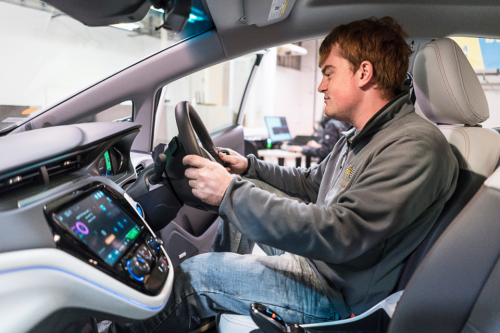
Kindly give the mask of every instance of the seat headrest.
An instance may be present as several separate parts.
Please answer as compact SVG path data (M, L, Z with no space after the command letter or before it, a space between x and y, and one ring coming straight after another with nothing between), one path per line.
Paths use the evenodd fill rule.
M451 39L445 38L429 42L417 53L413 67L414 87L417 99L422 111L428 119L436 123L447 124L465 124L473 126L488 119L489 111L487 100L478 78L475 72L459 46Z

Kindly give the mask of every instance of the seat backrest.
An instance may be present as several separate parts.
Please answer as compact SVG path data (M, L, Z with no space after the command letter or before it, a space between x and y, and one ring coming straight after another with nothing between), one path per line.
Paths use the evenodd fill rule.
M479 189L486 178L491 175L498 163L500 156L500 135L496 130L483 128L478 124L489 118L488 104L480 83L474 71L459 46L452 39L440 39L429 43L420 50L415 59L413 77L413 83L418 105L426 118L437 125L449 142L454 153L459 163L460 171L455 192L447 203L432 229L424 240L408 259L400 279L397 290L404 289L417 268L436 241L453 220Z
M500 169L498 169L485 183L459 215L450 225L432 248L409 282L397 306L389 327L388 333L403 332L407 333L428 332L453 333L486 333L500 332L500 282L500 218Z

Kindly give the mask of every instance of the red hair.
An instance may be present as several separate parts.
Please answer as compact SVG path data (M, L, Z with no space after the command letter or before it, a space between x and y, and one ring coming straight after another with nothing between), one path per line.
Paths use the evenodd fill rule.
M378 88L384 97L391 98L400 92L403 87L409 65L409 57L412 51L406 41L408 35L393 17L384 17L380 19L372 17L367 19L355 21L334 28L323 41L319 50L319 66L322 67L331 52L332 46L337 44L341 51L341 56L349 61L352 72L355 73L358 69L363 61L369 61L372 65L374 69L374 76Z

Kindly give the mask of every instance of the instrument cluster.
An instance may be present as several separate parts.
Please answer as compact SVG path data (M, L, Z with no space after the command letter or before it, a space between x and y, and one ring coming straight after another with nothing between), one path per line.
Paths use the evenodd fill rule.
M121 151L114 147L105 151L101 157L98 163L97 168L100 176L107 177L115 175L122 172L125 168L124 167L124 156Z

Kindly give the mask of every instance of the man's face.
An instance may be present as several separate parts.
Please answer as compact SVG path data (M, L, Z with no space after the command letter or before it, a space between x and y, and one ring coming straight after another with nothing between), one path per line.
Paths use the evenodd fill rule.
M351 71L348 60L340 56L340 48L336 43L332 48L330 54L326 60L322 67L323 78L318 88L319 92L324 94L325 108L325 115L331 118L352 123L352 118L356 111L356 107L360 97L361 92L355 78L355 74Z

